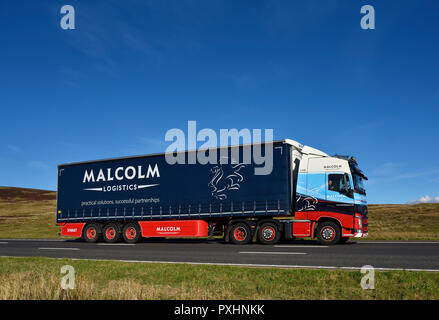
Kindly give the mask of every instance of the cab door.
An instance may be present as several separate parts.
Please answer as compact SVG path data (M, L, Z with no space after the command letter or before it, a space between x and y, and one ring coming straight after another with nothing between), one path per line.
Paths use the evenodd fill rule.
M352 181L350 177L347 173L335 172L334 173L328 172L326 175L326 198L328 210L334 212L348 214L354 214L354 195L352 185Z

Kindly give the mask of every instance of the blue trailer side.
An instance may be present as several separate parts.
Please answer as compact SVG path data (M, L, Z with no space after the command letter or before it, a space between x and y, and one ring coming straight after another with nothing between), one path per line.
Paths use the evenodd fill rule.
M167 164L164 154L100 161L59 165L58 172L57 222L120 220L182 219L228 217L269 216L290 215L292 203L291 174L291 155L288 144L276 143L273 151L273 171L267 175L255 175L254 170L257 165L234 161L228 164Z

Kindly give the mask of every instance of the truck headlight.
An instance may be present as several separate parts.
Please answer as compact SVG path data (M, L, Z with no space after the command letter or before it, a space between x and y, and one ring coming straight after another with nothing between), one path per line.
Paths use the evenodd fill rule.
M362 229L362 218L360 217L358 217L358 223L359 229Z
M362 229L362 218L359 216L355 217L356 221L357 219L356 227L358 227L358 229Z

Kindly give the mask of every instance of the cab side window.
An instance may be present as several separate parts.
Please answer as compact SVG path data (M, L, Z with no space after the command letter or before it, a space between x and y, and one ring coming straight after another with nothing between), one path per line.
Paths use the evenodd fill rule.
M345 177L347 189L349 191L353 190L351 182L349 175L345 173L345 175L344 173Z
M346 188L344 180L344 174L328 174L328 190L341 193L344 190L346 190Z

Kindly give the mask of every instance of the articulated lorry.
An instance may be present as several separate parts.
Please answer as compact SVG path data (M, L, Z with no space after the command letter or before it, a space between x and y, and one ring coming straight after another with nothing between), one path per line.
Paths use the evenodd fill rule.
M217 151L216 160L203 164L199 163L169 164L166 153L111 159L63 164L58 166L57 206L56 221L61 228L60 235L82 238L88 242L104 241L110 243L123 240L128 243L135 243L144 238L159 238L206 237L223 236L225 241L240 244L257 241L269 245L298 238L317 238L320 243L330 245L347 241L351 237L365 237L368 233L368 215L365 189L363 183L366 178L353 157L339 156L329 156L323 152L292 140L281 140L276 142L211 149L208 153ZM272 166L269 174L255 174L258 163L250 161L242 161L248 149L258 145L265 154L272 149ZM193 156L195 151L185 151L180 154L186 160Z

